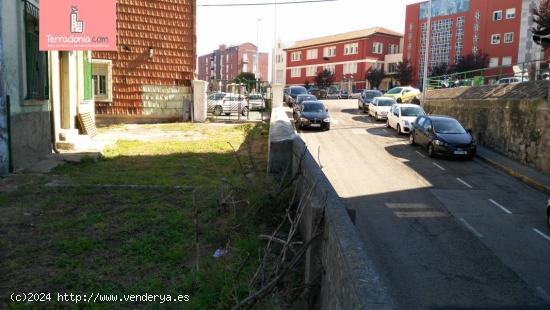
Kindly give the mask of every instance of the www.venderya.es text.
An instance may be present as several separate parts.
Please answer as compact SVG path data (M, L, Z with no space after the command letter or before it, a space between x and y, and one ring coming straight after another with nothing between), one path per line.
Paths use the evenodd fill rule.
M162 304L167 303L182 302L186 302L190 301L190 296L186 294L151 294L147 293L141 294L108 294L94 293L94 292L87 294L63 293L32 293L34 292L18 293L13 292L10 296L11 301L13 302L36 303L47 302L82 303L102 303L125 302L129 302L133 303L140 302L150 302Z

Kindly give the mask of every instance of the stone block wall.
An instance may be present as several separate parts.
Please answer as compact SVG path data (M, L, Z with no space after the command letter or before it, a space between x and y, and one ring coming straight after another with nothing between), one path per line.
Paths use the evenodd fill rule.
M547 100L548 86L548 80L514 84L434 90L427 92L427 101L424 107L427 113L447 115L457 118L467 129L471 129L478 143L491 148L513 159L550 175L550 107Z
M298 194L305 199L311 190L312 194L306 201L306 206L302 218L300 230L304 241L310 241L318 232L317 227L321 228L322 234L311 245L306 254L304 275L307 284L313 284L320 279L320 288L315 299L310 300L309 308L314 309L395 309L395 304L377 272L359 235L346 210L345 206L328 180L301 138L295 134L284 108L280 107L272 110L269 140L269 160L268 167L270 175L276 178L290 178L297 174Z

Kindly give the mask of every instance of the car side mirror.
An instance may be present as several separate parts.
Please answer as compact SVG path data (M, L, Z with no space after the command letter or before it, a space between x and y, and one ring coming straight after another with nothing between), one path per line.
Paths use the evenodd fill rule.
M326 113L327 112L330 110L326 109Z
M433 132L433 128L434 127L430 126L427 128L427 132L432 133Z

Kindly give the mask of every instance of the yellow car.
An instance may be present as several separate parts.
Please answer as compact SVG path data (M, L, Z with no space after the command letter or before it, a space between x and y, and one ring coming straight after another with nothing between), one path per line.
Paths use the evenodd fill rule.
M420 97L421 93L420 90L409 86L405 87L399 87L393 88L387 92L384 96L386 97L390 97L396 100L397 103L409 103L420 104Z

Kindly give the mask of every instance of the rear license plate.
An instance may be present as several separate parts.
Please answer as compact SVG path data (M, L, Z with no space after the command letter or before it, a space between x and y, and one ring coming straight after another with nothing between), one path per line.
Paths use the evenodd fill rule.
M457 155L466 155L467 153L467 151L454 151L454 154Z
M314 127L321 127L321 125L319 124L312 124L309 126Z

